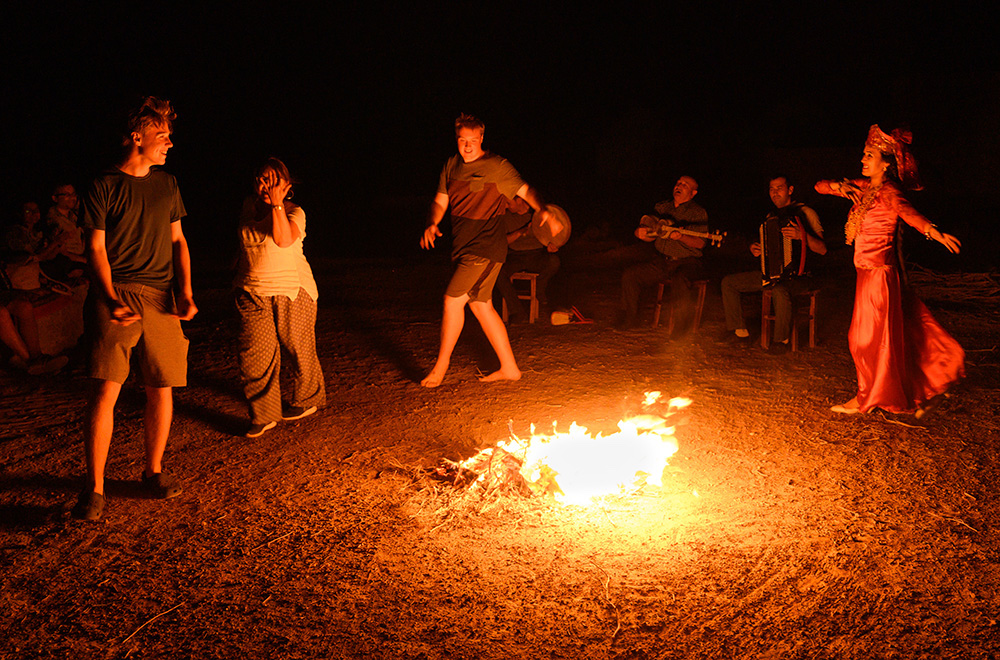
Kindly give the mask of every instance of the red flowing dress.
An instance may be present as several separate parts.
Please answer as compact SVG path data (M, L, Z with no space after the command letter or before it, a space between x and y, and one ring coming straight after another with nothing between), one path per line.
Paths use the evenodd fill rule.
M911 290L901 283L895 242L899 218L923 233L932 224L911 206L894 183L886 182L876 194L874 202L864 215L854 241L854 264L858 273L853 314L848 336L849 347L856 366L858 386L857 399L862 413L877 407L892 413L908 412L942 392L964 376L964 351L955 339L948 334ZM818 193L834 194L827 181L817 184ZM871 184L866 178L853 181L864 193Z

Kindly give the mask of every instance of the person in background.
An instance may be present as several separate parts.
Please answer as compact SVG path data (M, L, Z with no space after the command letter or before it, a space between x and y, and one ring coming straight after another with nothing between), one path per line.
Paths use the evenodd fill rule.
M547 319L548 295L548 284L559 270L560 264L557 246L553 243L545 245L535 236L531 226L532 215L528 214L519 215L509 214L505 216L508 229L507 237L508 249L507 256L497 279L496 288L508 308L510 323L524 322L528 317L510 278L512 274L524 271L538 273L536 293L542 317Z
M819 218L814 210L792 199L794 188L784 175L769 180L769 195L776 208L768 214L766 221L777 221L782 233L782 262L784 266L781 279L767 285L771 291L775 314L774 339L768 350L775 355L788 352L792 315L792 296L808 287L809 270L803 269L809 252L824 256L827 251ZM726 322L726 339L730 341L746 340L750 337L743 316L740 295L747 292L759 292L764 289L763 272L759 270L730 274L723 278L721 286ZM749 248L754 257L760 257L762 252L761 242L755 242ZM805 245L806 255L801 254Z
M78 222L78 197L73 184L58 184L54 189L51 197L53 202L46 215L45 232L47 239L51 244L57 245L59 254L72 263L67 265L66 276L71 277L82 275L86 259L84 252L83 231Z
M644 216L634 233L637 238L654 246L655 252L646 261L627 268L622 275L621 290L621 317L617 324L620 329L630 329L638 326L638 305L641 292L645 287L669 281L671 302L679 319L676 332L681 335L690 325L694 312L690 283L701 273L700 257L706 244L706 239L683 233L677 229L701 233L708 233L708 214L694 199L698 192L698 183L693 177L684 175L679 178L672 191L672 199L659 202L655 207L660 223L669 225L662 232L649 221L658 219L651 216Z
M12 367L29 375L37 375L58 372L69 362L66 355L53 356L42 354L40 347L37 323L31 303L23 297L11 296L11 291L0 291L0 340L11 352L10 363Z

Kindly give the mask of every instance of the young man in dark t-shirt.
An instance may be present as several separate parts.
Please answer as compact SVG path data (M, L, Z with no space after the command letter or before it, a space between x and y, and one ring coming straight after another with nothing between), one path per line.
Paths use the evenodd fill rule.
M169 102L149 96L130 117L123 144L127 152L120 164L97 177L85 198L82 215L92 282L86 313L87 339L89 347L89 375L95 380L88 401L85 440L88 481L72 514L79 519L97 520L104 510L104 473L112 432L114 407L123 384L128 377L133 350L147 397L145 412L145 469L142 475L142 490L152 498L170 498L180 493L180 486L162 474L162 461L172 417L172 387L186 385L187 342L179 322L192 319L197 312L192 293L189 250L179 222L186 214L174 177L160 170L172 145L170 137L174 112Z
M508 161L482 149L484 123L474 117L463 114L455 122L458 153L448 161L442 171L437 193L430 209L426 227L420 242L423 249L430 249L442 234L438 227L450 206L452 220L454 273L445 294L440 347L436 363L421 385L427 387L440 386L450 364L450 358L464 325L464 306L468 304L500 360L500 369L480 379L485 382L501 380L519 380L521 373L514 358L505 326L492 305L492 290L507 250L505 215L511 212L526 212L525 203L542 214L542 224L549 223L554 236L562 230L561 223L546 209L538 195L520 176Z

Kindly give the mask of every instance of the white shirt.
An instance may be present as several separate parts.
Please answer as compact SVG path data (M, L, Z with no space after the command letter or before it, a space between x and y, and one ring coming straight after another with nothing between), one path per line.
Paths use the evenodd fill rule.
M256 220L255 200L251 198L244 204L240 226L241 252L235 285L257 295L266 296L284 295L295 301L300 289L304 289L313 301L318 301L318 290L310 267L303 253L303 240L305 236L305 213L301 208L286 201L284 205L289 221L298 227L299 237L290 245L283 248L278 246L271 235L272 221L269 214L261 220Z

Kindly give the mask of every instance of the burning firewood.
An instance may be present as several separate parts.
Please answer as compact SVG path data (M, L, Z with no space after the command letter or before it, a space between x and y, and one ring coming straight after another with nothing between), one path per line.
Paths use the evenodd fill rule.
M655 413L660 396L658 392L649 392L643 404L645 412L618 423L619 432L606 436L591 436L585 428L573 423L567 433L557 432L554 423L552 435L537 434L532 424L530 439L522 440L510 429L510 437L460 462L444 459L434 468L424 473L427 477L473 492L517 494L523 496L545 496L567 503L584 504L593 498L618 493L625 489L640 489L646 485L659 486L668 458L677 451L678 445L673 435L676 413L691 403L686 399L671 399L665 409Z

